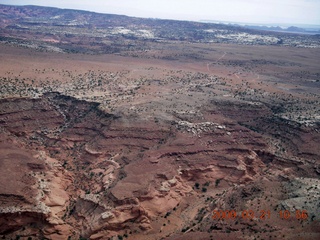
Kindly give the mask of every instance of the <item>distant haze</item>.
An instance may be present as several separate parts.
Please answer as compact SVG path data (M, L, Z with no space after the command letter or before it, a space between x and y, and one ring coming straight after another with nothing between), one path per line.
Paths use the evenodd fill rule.
M97 12L119 14L140 17L199 21L204 19L209 20L239 22L261 23L298 24L309 24L320 25L320 0L120 0L116 1L104 0L69 0L65 1L49 0L1 0L0 4L19 5L30 5L49 6L63 8L87 10Z

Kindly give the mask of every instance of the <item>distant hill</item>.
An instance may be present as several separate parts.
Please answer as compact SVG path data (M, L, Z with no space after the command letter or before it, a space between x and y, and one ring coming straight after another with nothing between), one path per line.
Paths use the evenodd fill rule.
M313 36L297 35L292 36L288 33L282 32L271 32L271 30L279 30L279 28L274 29L254 27L198 22L129 17L124 15L104 14L86 11L34 6L18 6L0 5L0 40L7 43L23 45L24 47L41 48L47 50L70 52L114 53L120 53L128 50L128 47L142 50L146 48L146 42L173 41L195 42L208 43L225 43L255 45L277 45L307 47L314 47L320 45L318 36ZM297 29L292 27L291 32L297 31ZM295 41L292 40L294 36Z
M286 24L260 24L258 25L254 23L246 23L228 22L220 21L204 20L200 22L209 23L215 23L224 24L228 26L234 26L243 27L248 29L252 29L266 31L271 31L289 33L311 34L319 34L320 32L320 26L316 25L299 25L299 23L296 27L294 24L290 25Z
M281 32L296 33L311 34L315 34L320 33L320 30L316 31L317 30L311 30L294 26L292 26L285 28L277 26L276 27L270 26L272 27L264 26L255 26L245 25L246 28L254 29L259 30L272 31Z

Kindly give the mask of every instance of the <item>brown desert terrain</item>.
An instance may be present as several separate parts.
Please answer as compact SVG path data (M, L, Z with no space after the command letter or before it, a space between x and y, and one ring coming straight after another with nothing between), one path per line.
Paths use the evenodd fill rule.
M320 239L320 201L320 81L320 48L271 45L253 45L229 43L181 41L173 40L168 41L146 41L147 50L127 50L116 53L76 52L51 51L5 42L0 43L0 235L4 239L151 239Z

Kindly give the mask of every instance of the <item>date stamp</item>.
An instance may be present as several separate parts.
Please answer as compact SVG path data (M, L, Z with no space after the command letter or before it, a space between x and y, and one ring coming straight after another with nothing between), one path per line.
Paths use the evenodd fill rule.
M238 212L235 210L213 210L212 215L212 219L215 220L234 220L238 218L250 220L253 219L259 219L263 220L270 219L272 215L272 214L270 210L261 210L257 211L249 210L244 210L240 212ZM305 220L309 219L308 218L308 214L306 210L295 210L295 212L291 212L287 210L282 210L275 214L281 219L286 220L292 219Z

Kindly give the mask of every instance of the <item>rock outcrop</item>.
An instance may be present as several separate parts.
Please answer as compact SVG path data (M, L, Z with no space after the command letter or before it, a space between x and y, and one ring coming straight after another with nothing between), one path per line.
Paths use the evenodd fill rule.
M55 93L48 93L37 99L5 99L0 101L1 169L0 180L2 188L0 194L0 234L4 235L17 234L21 236L41 236L52 239L62 239L80 237L95 239L105 239L120 234L158 232L160 227L155 223L161 217L167 217L178 208L183 216L196 216L190 208L194 203L187 207L186 200L212 192L206 196L209 200L219 186L232 187L234 183L247 184L263 178L266 171L275 171L286 166L288 176L296 174L289 169L298 168L302 171L312 171L307 165L302 168L302 162L275 155L269 151L267 142L261 135L231 121L215 123L210 121L193 123L186 121L169 122L165 121L156 122L135 117L108 114L99 109L99 104L82 101ZM211 206L233 206L235 200L251 196L257 187L246 189L234 188L231 195L218 195ZM293 198L280 203L288 207L296 203Z

